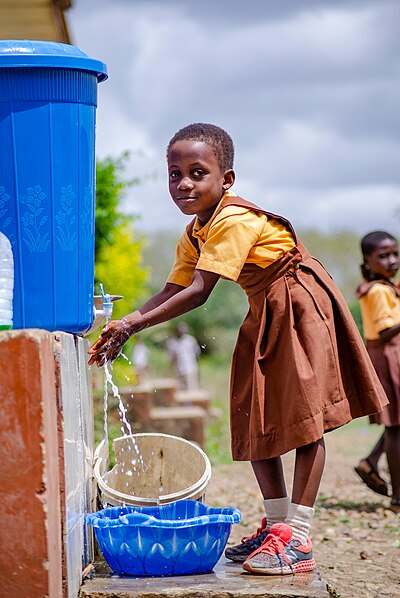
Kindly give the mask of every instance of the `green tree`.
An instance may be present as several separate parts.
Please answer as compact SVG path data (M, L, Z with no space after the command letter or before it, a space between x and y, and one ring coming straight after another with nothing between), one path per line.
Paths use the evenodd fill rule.
M137 308L139 303L146 297L148 292L146 285L148 277L148 269L142 265L142 250L144 242L144 237L135 233L132 223L125 223L114 229L113 234L114 242L102 248L101 257L96 264L96 278L103 283L105 291L111 294L122 295L125 299L115 303L113 311L113 319L117 319Z
M96 220L95 243L95 261L101 258L101 252L104 247L114 243L116 233L122 225L134 222L134 217L123 213L120 209L121 202L128 187L139 184L140 178L129 179L123 178L123 174L126 168L126 163L129 157L129 152L125 152L116 158L108 157L101 161L97 161L96 168L96 207L95 216Z
M95 241L95 289L99 291L98 284L102 282L106 293L124 295L124 300L115 304L112 318L117 318L133 310L146 293L147 270L142 263L142 255L145 239L143 235L136 234L134 225L136 217L122 213L120 206L127 188L140 182L139 178L125 179L124 174L129 153L125 152L117 158L108 157L96 164L96 208Z

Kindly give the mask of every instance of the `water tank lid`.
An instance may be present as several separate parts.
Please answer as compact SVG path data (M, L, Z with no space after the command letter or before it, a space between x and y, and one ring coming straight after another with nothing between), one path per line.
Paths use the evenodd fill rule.
M106 65L100 61L89 58L85 53L75 46L56 42L36 40L0 40L0 68L29 67L41 67L74 69L90 71L96 73L99 82L103 81L108 78Z

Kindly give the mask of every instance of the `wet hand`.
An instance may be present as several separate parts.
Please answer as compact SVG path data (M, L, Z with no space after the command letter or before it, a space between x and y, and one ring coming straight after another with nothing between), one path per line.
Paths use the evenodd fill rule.
M92 345L87 353L91 356L88 362L89 365L103 366L107 362L112 362L120 353L123 346L132 334L130 327L126 320L123 319L110 322L104 327L98 340Z

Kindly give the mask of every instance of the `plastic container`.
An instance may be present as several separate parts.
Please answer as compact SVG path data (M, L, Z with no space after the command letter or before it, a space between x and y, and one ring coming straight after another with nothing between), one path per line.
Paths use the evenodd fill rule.
M209 507L197 501L183 500L159 507L112 507L87 516L87 523L93 526L99 546L109 566L118 574L147 576L187 575L206 572L212 570L222 554L230 534L232 524L241 521L241 512L234 508L221 509Z
M10 242L6 236L0 231L0 330L10 330L13 326L13 298L14 276L14 265L13 254Z
M94 476L97 482L102 505L122 505L153 506L166 504L183 499L204 499L206 488L211 478L211 465L207 456L199 446L185 439L171 435L154 433L141 433L114 439L113 446L115 457L115 466L108 472L108 453L104 440L95 450Z
M15 268L14 291L14 328L41 328L51 331L58 330L81 334L91 327L93 318L94 255L95 157L95 120L98 82L107 78L105 64L89 58L76 47L55 42L20 40L0 40L0 230L10 239L13 248Z

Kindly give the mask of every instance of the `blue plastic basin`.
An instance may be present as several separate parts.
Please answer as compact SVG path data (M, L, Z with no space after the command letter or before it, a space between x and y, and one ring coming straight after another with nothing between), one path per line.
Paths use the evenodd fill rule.
M125 575L150 576L186 575L211 571L222 554L228 540L232 524L241 521L241 512L234 508L213 508L193 500L180 500L161 507L112 507L87 515L87 523L93 526L99 546L107 562L114 572Z

